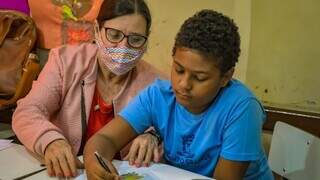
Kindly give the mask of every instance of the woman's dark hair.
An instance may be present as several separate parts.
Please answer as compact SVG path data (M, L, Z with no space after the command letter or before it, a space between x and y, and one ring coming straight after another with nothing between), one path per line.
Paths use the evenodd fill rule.
M226 72L231 68L234 67L238 59L240 52L240 36L238 32L238 28L235 24L232 19L222 14L212 10L202 10L191 17L184 22L179 31L175 39L175 43L173 49L173 56L177 48L183 48L183 47L191 49L205 56L216 60L219 69L223 75Z
M103 4L101 6L97 20L99 24L100 28L104 21L112 19L121 16L134 14L136 13L142 15L145 19L147 23L146 32L148 36L150 32L151 22L151 18L150 11L147 5L144 0L104 0Z

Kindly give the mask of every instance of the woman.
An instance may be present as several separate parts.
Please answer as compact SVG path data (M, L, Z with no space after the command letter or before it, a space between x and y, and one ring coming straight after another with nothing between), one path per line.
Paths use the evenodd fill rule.
M13 117L13 128L20 141L30 150L43 158L48 170L48 174L52 176L61 176L68 177L76 175L76 167L80 164L75 155L81 154L86 140L114 117L130 100L140 90L153 81L159 74L153 67L140 59L145 51L151 23L151 19L148 7L143 0L115 0L106 2L102 5L97 19L95 35L96 44L83 43L75 46L69 45L55 48L50 51L49 59L29 94L19 102ZM153 136L145 137L150 148L154 147L158 144Z

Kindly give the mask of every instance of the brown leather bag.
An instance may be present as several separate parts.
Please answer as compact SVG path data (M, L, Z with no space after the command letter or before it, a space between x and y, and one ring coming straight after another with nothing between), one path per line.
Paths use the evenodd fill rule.
M17 100L23 97L28 93L31 88L32 82L37 76L39 72L39 64L34 54L30 56L30 52L35 44L36 38L36 28L34 23L32 19L28 16L24 14L17 11L9 10L0 10L0 110L6 108L14 106Z

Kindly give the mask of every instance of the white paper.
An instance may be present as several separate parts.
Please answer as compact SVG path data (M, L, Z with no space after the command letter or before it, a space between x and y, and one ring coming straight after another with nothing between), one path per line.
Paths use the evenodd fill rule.
M199 179L208 180L212 178L210 178L181 169L171 166L164 164L159 163L153 164L149 167L143 167L137 168L133 166L130 166L127 161L123 161L113 160L113 164L117 169L120 175L134 172L141 176L143 176L143 180L166 180L170 179L181 180L186 180ZM75 180L86 180L86 175L84 171L83 173L78 176Z
M209 180L212 178L210 178L181 169L169 165L158 163L153 164L149 167L143 167L137 168L133 166L130 166L127 161L125 161L113 160L113 164L117 169L120 175L132 172L134 172L141 176L143 176L143 180L168 180L172 179L177 180ZM26 180L50 180L59 179L57 178L49 178L46 171L43 171L39 173L30 177L26 178ZM86 174L85 170L78 170L79 175L75 178L73 179L76 180L87 180ZM82 160L82 157L79 157L80 160Z
M0 151L8 148L12 146L13 145L12 142L14 140L10 140L0 139Z

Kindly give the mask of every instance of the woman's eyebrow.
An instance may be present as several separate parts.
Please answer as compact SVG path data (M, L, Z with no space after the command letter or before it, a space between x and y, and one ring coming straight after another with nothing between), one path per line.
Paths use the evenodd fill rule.
M137 35L146 37L147 36L142 33L130 32L129 31L128 35Z

